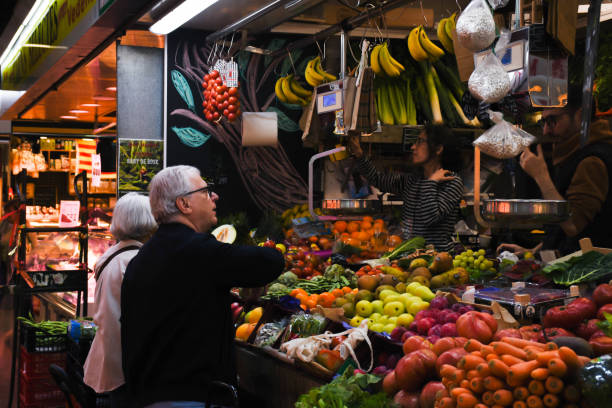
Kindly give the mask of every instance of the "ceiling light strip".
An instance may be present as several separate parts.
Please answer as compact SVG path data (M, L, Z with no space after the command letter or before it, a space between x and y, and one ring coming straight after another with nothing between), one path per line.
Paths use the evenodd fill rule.
M12 62L16 58L20 51L21 47L25 44L49 9L56 0L37 0L11 40L3 53L0 57L0 66L4 68Z
M168 13L149 28L152 33L160 35L166 35L178 28L191 19L218 1L219 0L186 0Z

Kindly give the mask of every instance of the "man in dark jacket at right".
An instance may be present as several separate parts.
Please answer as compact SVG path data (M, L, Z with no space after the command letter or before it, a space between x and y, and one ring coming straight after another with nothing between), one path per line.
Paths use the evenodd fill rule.
M232 245L217 241L209 231L217 222L215 209L218 196L212 190L212 185L205 182L196 168L189 166L173 166L161 170L150 182L150 199L152 211L160 227L127 266L122 286L121 299L121 334L123 367L128 391L136 406L158 408L204 408L205 401L211 402L205 408L231 405L232 401L219 383L237 386L233 343L234 331L230 308L230 288L235 287L259 287L275 279L284 269L284 259L281 253L271 248Z
M578 240L584 237L590 238L595 246L612 247L612 134L608 120L603 119L597 120L593 117L587 144L580 149L580 134L582 110L582 88L577 86L571 86L568 93L568 102L564 108L545 109L542 114L543 134L553 140L552 162L553 174L549 173L542 151L541 146L537 146L537 155L526 149L520 157L520 164L524 171L535 180L541 191L542 199L555 200L568 200L570 207L571 215L569 219L557 226L547 227L547 235L545 241L532 250L546 249L557 250L563 255L579 250ZM509 244L502 244L499 249L503 247L522 253L524 248Z

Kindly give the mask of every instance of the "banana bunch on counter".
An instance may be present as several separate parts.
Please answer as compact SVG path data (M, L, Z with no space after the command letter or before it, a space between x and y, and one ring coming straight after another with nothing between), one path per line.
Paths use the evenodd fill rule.
M276 81L275 88L275 92L277 97L281 102L306 106L310 101L312 96L312 92L304 88L296 79L292 73L288 75L280 78Z
M450 17L442 19L438 24L437 31L437 35L445 50L450 54L454 54L453 35L454 30L455 32L456 13L453 13Z
M319 55L317 57L309 61L306 67L305 72L305 76L307 83L313 87L313 88L325 83L337 80L337 77L329 73L324 70L321 64L321 59Z
M372 50L370 56L370 65L376 76L398 77L405 69L405 67L390 55L387 42L376 45Z
M433 62L437 60L445 54L443 49L442 49L432 42L427 35L422 25L420 25L411 31L408 37L408 48L411 55L416 61L424 61L428 60Z

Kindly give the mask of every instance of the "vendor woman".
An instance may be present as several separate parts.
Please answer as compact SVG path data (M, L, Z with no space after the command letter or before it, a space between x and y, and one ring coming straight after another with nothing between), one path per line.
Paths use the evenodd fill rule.
M368 157L364 155L360 145L358 133L349 134L349 149L358 161L358 169L370 183L382 191L399 195L403 201L401 220L402 239L418 236L424 237L428 244L433 244L438 251L449 251L453 244L452 239L455 224L458 220L460 200L463 194L463 182L456 173L461 168L460 154L456 140L449 128L439 125L427 125L411 148L412 163L418 169L412 174L381 172L376 169Z

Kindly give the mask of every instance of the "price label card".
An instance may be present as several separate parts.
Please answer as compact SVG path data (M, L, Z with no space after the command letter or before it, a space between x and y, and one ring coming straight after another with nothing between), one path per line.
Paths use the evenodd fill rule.
M232 59L231 61L226 63L226 72L225 83L228 88L238 87L238 76L239 72L238 69L238 64Z
M60 204L59 227L62 228L68 228L75 227L80 225L79 215L80 207L80 201L75 201L61 200Z
M223 81L224 84L225 82L225 81L226 61L222 59L218 59L215 63L213 67L213 70L217 70L219 73L220 77Z
M101 156L98 154L93 154L92 157L92 187L100 187L101 181Z

